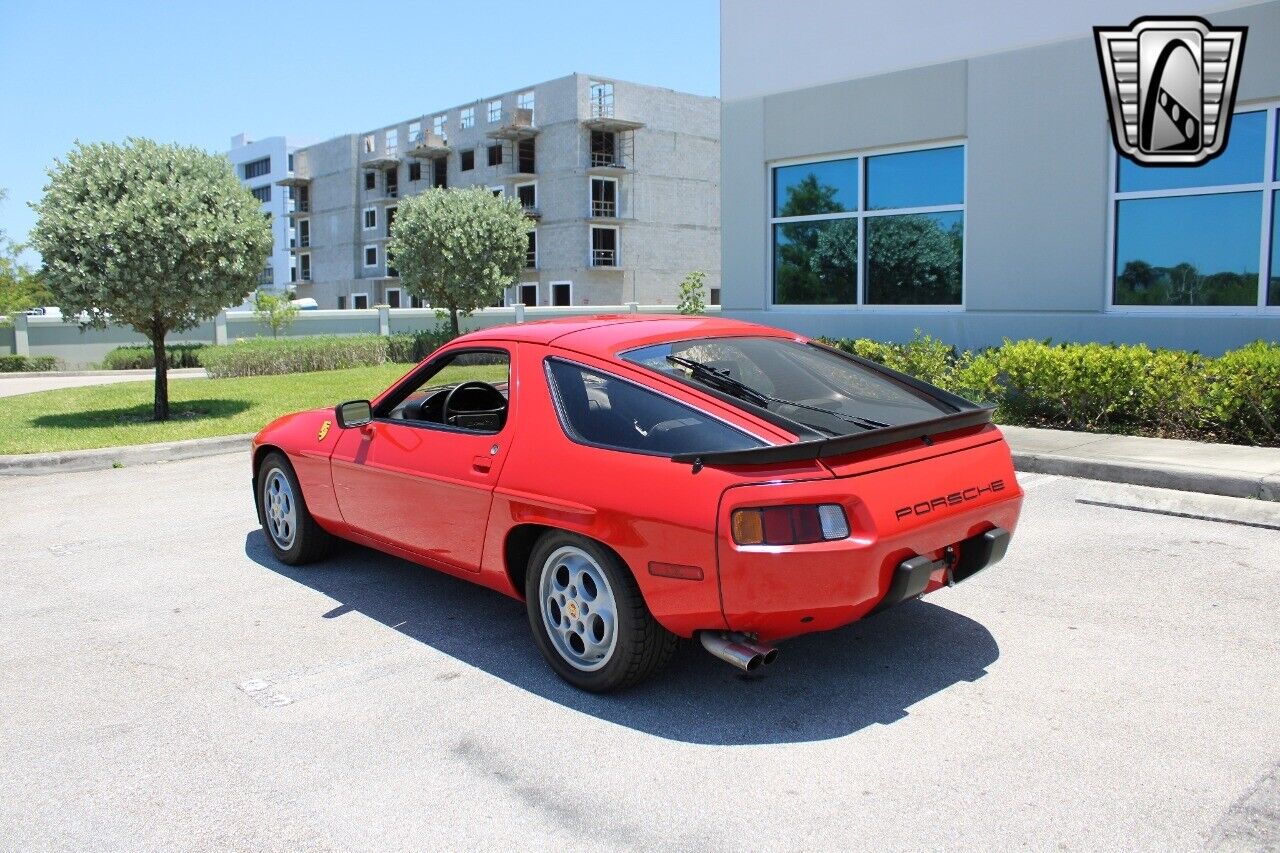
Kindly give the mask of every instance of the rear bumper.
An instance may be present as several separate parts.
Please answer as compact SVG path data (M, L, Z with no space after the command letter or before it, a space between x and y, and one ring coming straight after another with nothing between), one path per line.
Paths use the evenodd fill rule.
M943 559L933 560L923 555L905 559L895 567L889 589L872 612L877 612L922 595L929 589L930 583L941 571L948 585L955 585L1002 559L1007 550L1011 535L1006 529L996 527L964 540L952 548L944 551Z

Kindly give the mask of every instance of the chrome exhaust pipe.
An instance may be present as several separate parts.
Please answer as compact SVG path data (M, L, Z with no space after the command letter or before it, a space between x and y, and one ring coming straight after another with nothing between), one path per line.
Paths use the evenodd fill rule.
M713 655L745 672L754 672L764 664L764 655L755 649L715 633L703 630L699 635L699 639L703 647Z
M769 665L775 662L780 651L775 647L759 643L742 634L731 634L729 639L761 655L763 665Z

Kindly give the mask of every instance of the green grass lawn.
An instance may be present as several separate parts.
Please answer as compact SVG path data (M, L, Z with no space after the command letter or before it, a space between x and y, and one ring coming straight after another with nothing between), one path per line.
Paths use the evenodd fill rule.
M145 381L56 390L0 398L0 454L21 454L142 444L254 432L284 413L333 405L348 400L373 398L411 368L405 364L388 365L324 372L228 379L169 379L171 420L159 424L150 420L153 406L153 382ZM474 379L496 382L506 379L506 366L448 367L431 381L431 385Z

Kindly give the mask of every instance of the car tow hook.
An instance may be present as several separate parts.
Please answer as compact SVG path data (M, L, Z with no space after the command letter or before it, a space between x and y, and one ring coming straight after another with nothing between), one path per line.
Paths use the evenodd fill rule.
M704 631L699 633L699 639L703 647L713 655L745 672L752 672L775 661L778 654L777 648L759 643L742 634L734 633L728 634Z

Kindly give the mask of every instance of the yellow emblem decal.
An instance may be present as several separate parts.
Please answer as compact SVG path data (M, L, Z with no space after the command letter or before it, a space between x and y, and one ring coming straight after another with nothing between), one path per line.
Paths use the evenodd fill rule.
M325 439L330 429L330 420L325 420L320 427L317 440L321 442Z

